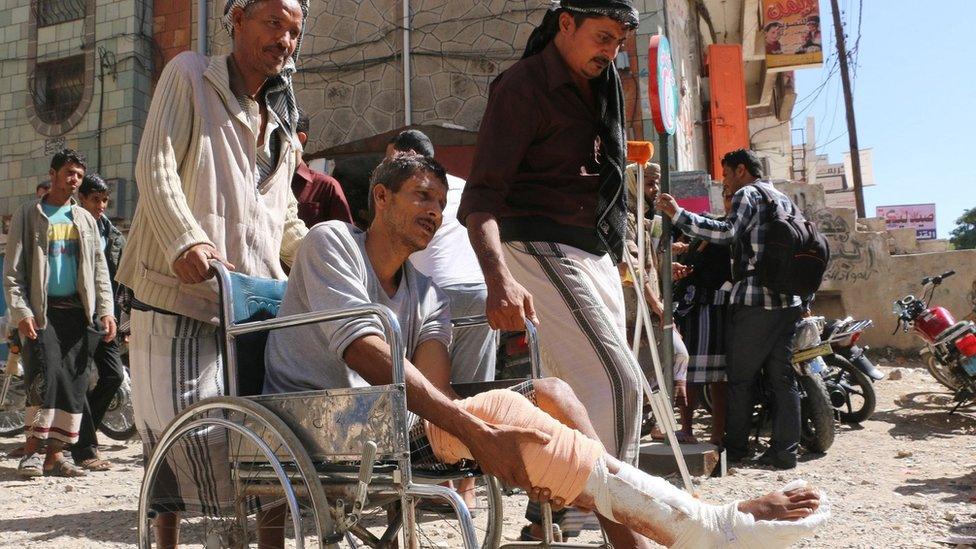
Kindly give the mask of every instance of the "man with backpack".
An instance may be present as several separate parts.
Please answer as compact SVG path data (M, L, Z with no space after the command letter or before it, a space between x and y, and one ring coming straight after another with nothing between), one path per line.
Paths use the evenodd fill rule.
M724 441L729 461L742 461L747 457L755 388L760 373L764 372L775 406L770 447L758 460L759 464L787 470L795 467L800 435L800 400L789 348L795 324L802 314L804 298L817 290L829 255L825 241L805 219L790 199L764 180L761 162L753 151L741 149L726 154L722 161L724 192L732 192L732 210L724 220L711 219L691 213L679 207L672 196L660 194L656 206L686 233L720 245L733 245L733 281L727 335L728 414Z

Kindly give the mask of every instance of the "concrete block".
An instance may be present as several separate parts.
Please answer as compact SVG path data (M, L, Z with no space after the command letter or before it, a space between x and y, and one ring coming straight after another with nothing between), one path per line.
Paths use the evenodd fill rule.
M680 446L685 461L692 476L724 476L726 472L725 453L713 445L702 442L702 444L685 444ZM651 442L640 445L639 468L646 473L658 476L666 476L678 473L679 471L672 449L668 444L661 442Z

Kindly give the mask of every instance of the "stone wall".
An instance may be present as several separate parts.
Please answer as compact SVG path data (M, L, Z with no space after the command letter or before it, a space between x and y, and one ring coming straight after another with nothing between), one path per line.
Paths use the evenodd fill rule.
M0 215L8 215L25 200L34 196L35 185L48 178L50 156L62 147L74 147L88 156L90 171L99 170L104 177L117 183L115 201L108 214L132 216L135 196L133 177L135 153L148 108L153 51L151 45L152 9L151 0L87 0L84 18L39 28L31 9L31 0L7 0L0 14L0 172ZM47 124L37 115L30 90L38 64L77 55L85 56L85 94L79 106L63 124ZM104 88L99 77L102 63L105 67Z
M402 127L404 123L402 3L396 0L338 0L327 2L313 2L303 43L295 85L299 103L308 110L311 120L310 142L306 148L311 153ZM546 3L541 0L522 1L502 0L411 0L412 121L416 124L449 124L475 130L479 127L486 103L489 83L502 71L518 59L529 34L541 19ZM214 4L210 28L213 53L229 52L230 42L217 23L217 11L224 7L221 1L219 8Z
M973 301L976 290L976 250L968 250L919 253L920 247L909 245L897 231L858 230L858 225L867 228L879 228L875 220L860 220L856 226L854 209L826 207L822 188L818 185L788 184L776 185L793 198L809 219L813 220L830 241L832 256L824 281L814 306L815 313L833 317L848 316L873 319L876 325L864 334L864 342L873 346L889 346L904 350L918 350L923 344L911 334L892 333L896 321L892 311L892 302L909 294L921 295L920 280L926 276L937 275L949 270L955 270L957 274L945 282L935 294L934 303L946 307L960 319L970 313L974 307Z

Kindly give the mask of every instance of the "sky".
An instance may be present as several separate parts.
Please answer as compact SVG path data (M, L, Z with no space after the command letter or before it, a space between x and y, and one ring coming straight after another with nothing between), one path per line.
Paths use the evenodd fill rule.
M872 148L876 187L865 188L866 213L873 217L877 205L935 203L939 238L947 238L963 211L976 205L976 43L972 38L972 24L976 19L976 0L949 0L932 5L911 0L839 0L849 50L857 39L860 18L860 40L855 57L854 100L859 149ZM796 71L797 103L794 112L794 128L804 128L807 115L816 117L818 154L829 153L831 162L842 162L842 154L850 149L844 107L829 0L820 0L825 62L823 68ZM818 94L832 67L834 73Z

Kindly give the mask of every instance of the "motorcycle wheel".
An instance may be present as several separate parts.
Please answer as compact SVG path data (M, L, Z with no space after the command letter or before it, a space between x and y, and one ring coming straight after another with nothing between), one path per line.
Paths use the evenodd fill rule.
M24 432L26 389L22 376L10 376L0 371L0 393L5 386L6 391L0 404L0 437L14 437Z
M876 406L876 395L871 380L840 354L823 356L829 368L825 375L825 385L834 408L838 410L841 423L857 424L867 420L874 413Z
M126 441L135 436L137 430L135 423L134 413L128 389L124 386L119 388L99 426L99 431L115 441Z
M958 391L961 388L952 375L948 366L942 363L931 353L926 353L926 366L930 374L940 383L954 392Z
M822 377L818 375L806 376L808 375L798 376L799 383L805 394L801 401L801 443L808 451L816 453L825 453L833 443L835 434L834 419L834 411Z

